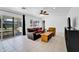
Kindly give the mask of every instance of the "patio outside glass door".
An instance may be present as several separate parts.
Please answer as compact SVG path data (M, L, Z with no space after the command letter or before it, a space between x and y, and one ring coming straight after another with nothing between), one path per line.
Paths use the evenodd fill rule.
M13 28L13 21L12 17L4 16L3 15L2 23L3 27L2 25L2 31L3 39L6 38L14 37L13 36L14 31Z

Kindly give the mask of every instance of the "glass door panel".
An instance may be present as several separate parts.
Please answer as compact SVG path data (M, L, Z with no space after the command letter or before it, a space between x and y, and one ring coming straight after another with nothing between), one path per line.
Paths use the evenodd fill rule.
M2 33L1 28L1 16L0 19L0 40L1 38L1 31Z
M13 31L14 33L13 26L13 19L11 17L3 16L3 31L2 29L3 33L3 38L8 38L13 37Z
M14 18L14 32L15 36L22 35L22 20L19 18Z

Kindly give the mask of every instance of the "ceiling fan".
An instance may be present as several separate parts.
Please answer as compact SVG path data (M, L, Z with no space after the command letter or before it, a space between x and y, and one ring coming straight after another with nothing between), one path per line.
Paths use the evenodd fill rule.
M21 9L26 9L26 7L22 7Z
M42 10L41 10L40 14L44 15L48 15L50 14L46 12L48 11Z

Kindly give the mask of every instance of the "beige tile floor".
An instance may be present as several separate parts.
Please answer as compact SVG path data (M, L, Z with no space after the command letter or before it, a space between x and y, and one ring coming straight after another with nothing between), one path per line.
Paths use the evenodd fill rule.
M4 40L1 41L0 39L0 51L3 52L66 52L67 51L66 48L64 36L62 33L57 33L56 36L51 38L48 43L43 42L42 43L40 38L35 41L33 41L27 38L27 36L19 36L12 38Z

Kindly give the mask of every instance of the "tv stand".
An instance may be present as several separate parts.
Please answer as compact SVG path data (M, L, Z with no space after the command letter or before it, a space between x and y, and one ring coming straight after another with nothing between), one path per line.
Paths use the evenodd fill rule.
M65 37L67 50L69 52L79 52L79 30L71 28L72 29L69 29L65 27Z

